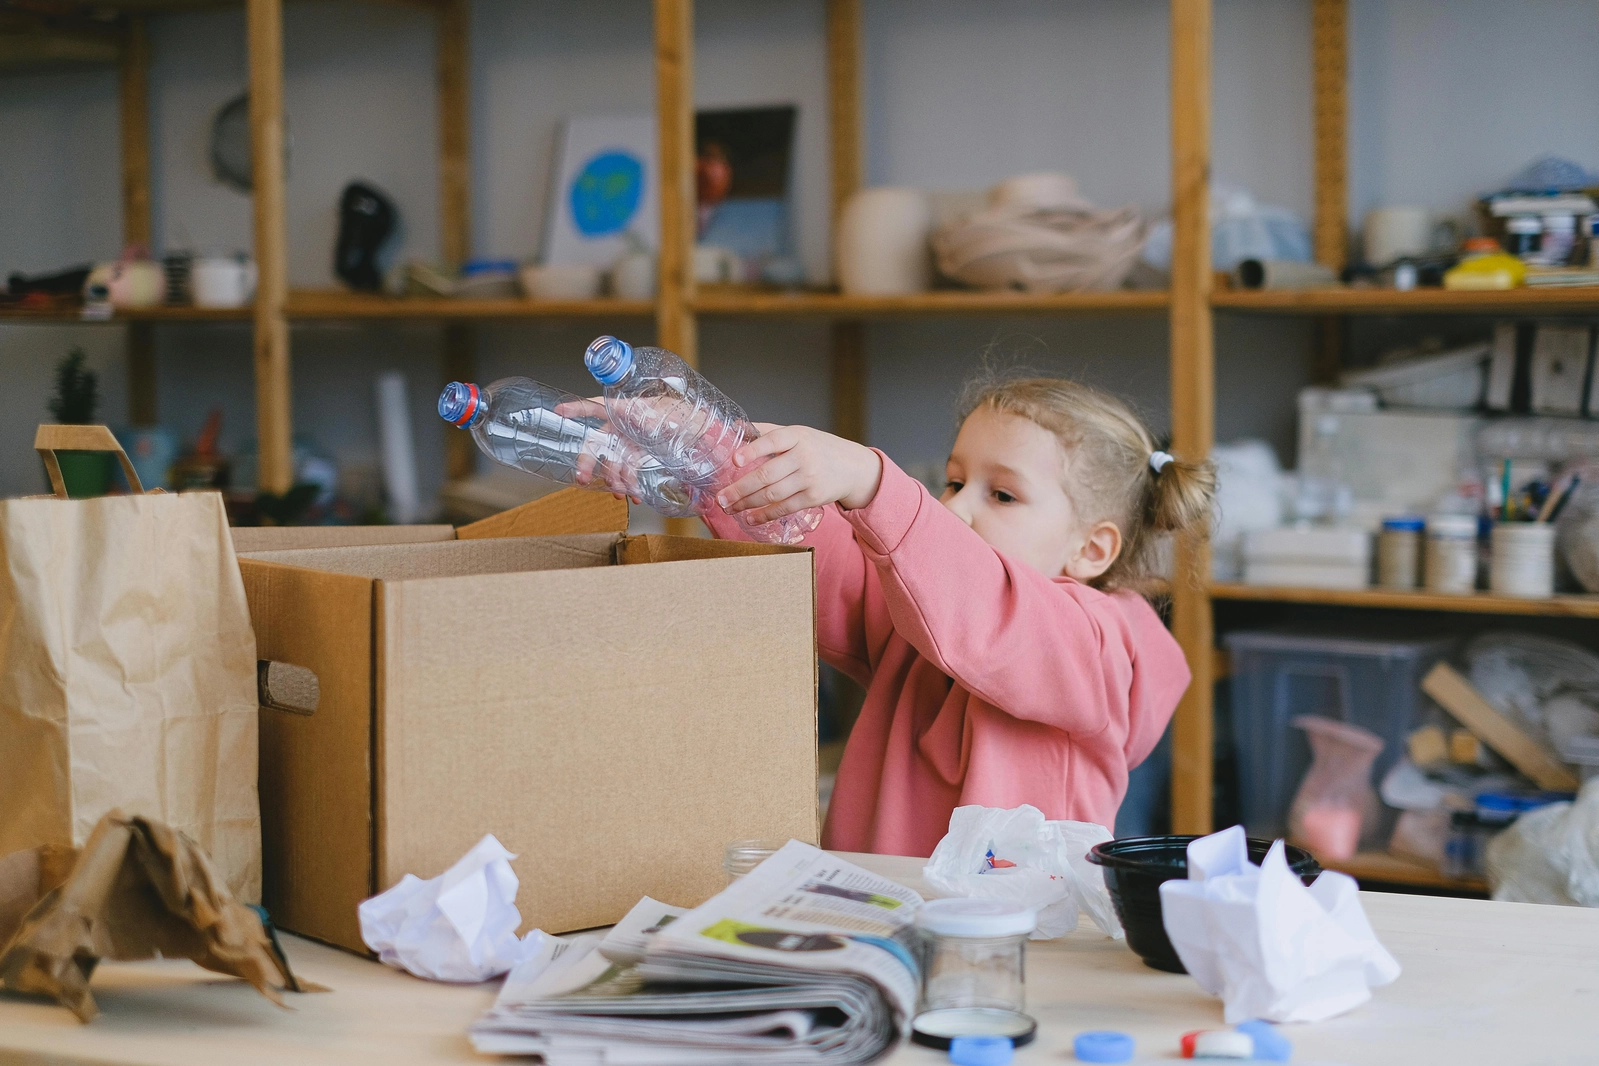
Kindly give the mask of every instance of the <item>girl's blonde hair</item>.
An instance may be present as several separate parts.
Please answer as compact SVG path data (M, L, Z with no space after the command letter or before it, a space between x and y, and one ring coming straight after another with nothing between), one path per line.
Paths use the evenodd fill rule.
M1088 522L1112 521L1120 528L1124 545L1113 565L1089 584L1107 591L1128 588L1147 595L1156 590L1156 557L1161 534L1198 534L1208 530L1216 481L1213 463L1171 458L1157 471L1151 461L1158 444L1137 414L1122 401L1090 387L1054 377L1005 380L979 379L966 388L958 414L961 425L978 408L1025 417L1056 435L1066 454L1067 474L1062 483L1080 516Z

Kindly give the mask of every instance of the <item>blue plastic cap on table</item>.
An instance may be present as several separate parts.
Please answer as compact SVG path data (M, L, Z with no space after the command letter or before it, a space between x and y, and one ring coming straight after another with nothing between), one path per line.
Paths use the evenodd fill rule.
M1254 1056L1255 1060L1280 1061L1290 1061L1292 1054L1292 1043L1271 1024L1261 1020L1250 1020L1238 1024L1235 1028L1251 1037L1254 1045Z
M1134 1040L1130 1035L1116 1031L1088 1031L1078 1034L1074 1041L1074 1054L1079 1061L1102 1063L1117 1063L1129 1061L1134 1053Z
M997 1036L963 1036L952 1039L948 1051L949 1060L956 1066L1007 1066L1012 1060L1014 1052L1013 1043L1009 1037Z

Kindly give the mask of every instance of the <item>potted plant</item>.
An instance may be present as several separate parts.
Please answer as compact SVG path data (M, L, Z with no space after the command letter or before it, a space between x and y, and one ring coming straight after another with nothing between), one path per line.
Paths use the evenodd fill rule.
M56 367L56 391L48 406L56 421L63 424L93 424L99 401L97 375L85 366L86 357L82 349L76 348ZM110 485L113 456L106 452L78 451L60 451L56 455L70 498L82 498L105 495Z

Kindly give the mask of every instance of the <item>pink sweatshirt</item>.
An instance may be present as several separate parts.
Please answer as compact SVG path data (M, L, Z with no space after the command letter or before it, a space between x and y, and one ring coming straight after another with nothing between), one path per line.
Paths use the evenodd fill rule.
M850 512L828 505L822 525L805 540L815 549L819 649L822 659L866 686L867 697L842 759L823 836L825 848L926 857L945 833L954 807L971 804L1005 808L1031 803L1051 819L1083 820L1111 826L1126 789L1129 769L1145 759L1159 739L1191 677L1183 654L1151 606L1134 593L1105 594L1066 576L1051 578L995 550L885 456L880 489L870 505ZM718 537L743 536L733 521L718 511L707 518Z

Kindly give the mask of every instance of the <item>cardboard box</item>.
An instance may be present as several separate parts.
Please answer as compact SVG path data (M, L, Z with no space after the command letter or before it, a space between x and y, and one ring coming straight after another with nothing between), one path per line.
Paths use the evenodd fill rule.
M515 853L523 927L560 932L612 923L645 894L690 907L726 885L720 862L725 844L740 837L817 840L814 581L809 550L663 536L626 537L626 506L597 493L571 489L455 531L446 526L375 530L387 543L352 544L349 530L238 531L240 547L267 548L239 556L261 657L309 668L320 680L321 701L313 715L261 709L264 904L282 928L363 951L356 904L409 874L435 877L490 831Z

